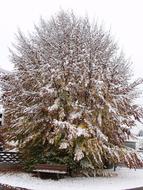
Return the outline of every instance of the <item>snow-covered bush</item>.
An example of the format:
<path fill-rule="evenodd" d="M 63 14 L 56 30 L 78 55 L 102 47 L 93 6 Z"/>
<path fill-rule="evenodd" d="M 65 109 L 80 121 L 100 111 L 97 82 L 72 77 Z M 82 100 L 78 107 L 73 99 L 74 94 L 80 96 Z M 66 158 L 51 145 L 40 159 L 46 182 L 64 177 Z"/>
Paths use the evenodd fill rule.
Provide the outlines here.
<path fill-rule="evenodd" d="M 124 141 L 131 135 L 130 130 L 135 124 L 135 120 L 139 120 L 142 116 L 142 109 L 134 104 L 134 100 L 137 96 L 136 88 L 142 81 L 140 79 L 130 84 L 130 79 L 131 75 L 129 67 L 130 63 L 119 50 L 117 44 L 113 41 L 109 32 L 105 32 L 102 28 L 96 24 L 91 24 L 87 18 L 80 18 L 71 13 L 61 11 L 58 15 L 48 21 L 41 20 L 39 26 L 35 26 L 35 31 L 26 37 L 20 31 L 17 36 L 18 41 L 14 46 L 15 50 L 11 51 L 11 60 L 15 67 L 15 71 L 10 75 L 5 76 L 2 80 L 3 96 L 3 102 L 5 111 L 4 118 L 6 138 L 7 141 L 15 141 L 26 163 L 47 162 L 61 163 L 69 165 L 71 169 L 77 169 L 81 171 L 93 171 L 104 168 L 106 162 L 114 163 L 123 162 L 129 167 L 135 167 L 141 164 L 139 157 L 135 152 L 124 147 Z"/>

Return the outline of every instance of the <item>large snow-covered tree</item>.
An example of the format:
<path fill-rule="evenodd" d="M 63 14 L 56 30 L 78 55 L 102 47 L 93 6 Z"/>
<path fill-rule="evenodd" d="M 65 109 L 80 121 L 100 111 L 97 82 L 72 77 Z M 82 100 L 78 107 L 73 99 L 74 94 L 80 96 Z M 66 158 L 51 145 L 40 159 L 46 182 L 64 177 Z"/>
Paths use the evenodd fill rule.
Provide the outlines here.
<path fill-rule="evenodd" d="M 124 146 L 124 141 L 131 136 L 130 130 L 143 115 L 142 110 L 134 101 L 138 94 L 136 88 L 142 81 L 141 79 L 131 83 L 130 63 L 120 51 L 117 45 L 113 40 L 109 32 L 105 32 L 102 27 L 95 24 L 91 24 L 87 17 L 83 18 L 79 18 L 72 13 L 61 11 L 58 15 L 52 18 L 48 21 L 40 20 L 40 24 L 35 27 L 35 31 L 26 37 L 20 31 L 17 36 L 17 42 L 14 46 L 15 50 L 11 51 L 11 61 L 15 64 L 15 69 L 13 73 L 4 77 L 1 82 L 3 90 L 3 101 L 5 112 L 4 117 L 5 135 L 7 141 L 15 141 L 20 152 L 22 153 L 24 160 L 31 164 L 38 162 L 50 162 L 67 164 L 71 169 L 90 172 L 98 169 L 104 168 L 106 163 L 116 163 L 123 162 L 129 167 L 136 167 L 142 162 L 136 152 Z"/>

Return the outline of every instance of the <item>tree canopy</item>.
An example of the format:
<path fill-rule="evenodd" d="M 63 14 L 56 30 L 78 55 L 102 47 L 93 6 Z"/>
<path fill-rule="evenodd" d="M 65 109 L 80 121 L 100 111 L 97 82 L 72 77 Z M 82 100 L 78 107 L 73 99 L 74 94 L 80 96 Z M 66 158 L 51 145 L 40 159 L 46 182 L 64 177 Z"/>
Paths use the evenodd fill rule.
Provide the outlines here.
<path fill-rule="evenodd" d="M 138 95 L 136 88 L 143 80 L 137 80 L 131 83 L 130 62 L 119 49 L 117 44 L 113 39 L 109 32 L 105 32 L 103 28 L 97 24 L 91 24 L 87 17 L 82 18 L 76 16 L 72 13 L 62 11 L 47 21 L 41 19 L 40 24 L 35 26 L 35 31 L 27 36 L 18 31 L 17 38 L 17 42 L 11 52 L 11 60 L 15 67 L 14 72 L 2 78 L 1 84 L 3 89 L 4 119 L 5 136 L 7 141 L 15 141 L 20 152 L 23 154 L 24 160 L 31 164 L 39 162 L 47 162 L 67 164 L 71 169 L 90 172 L 98 169 L 103 169 L 107 163 L 116 163 L 123 162 L 129 167 L 136 167 L 142 162 L 136 152 L 124 146 L 124 141 L 131 136 L 130 129 L 136 125 L 136 120 L 140 120 L 143 116 L 142 108 L 135 104 L 135 100 Z"/>

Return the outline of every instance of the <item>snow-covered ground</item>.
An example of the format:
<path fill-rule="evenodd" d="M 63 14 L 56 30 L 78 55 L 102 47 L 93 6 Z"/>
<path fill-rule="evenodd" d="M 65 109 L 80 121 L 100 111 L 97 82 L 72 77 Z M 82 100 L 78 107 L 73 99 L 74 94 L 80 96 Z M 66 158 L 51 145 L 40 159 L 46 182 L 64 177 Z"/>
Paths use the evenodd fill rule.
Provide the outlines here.
<path fill-rule="evenodd" d="M 62 179 L 58 181 L 50 180 L 42 180 L 38 178 L 33 177 L 28 174 L 23 173 L 11 174 L 0 174 L 0 183 L 16 186 L 28 188 L 34 190 L 60 190 L 58 189 L 65 190 L 115 190 L 121 190 L 130 188 L 143 186 L 143 169 L 136 169 L 138 170 L 123 168 L 117 168 L 116 174 L 117 172 L 119 176 L 109 177 L 97 177 L 83 178 L 79 177 L 75 178 L 68 178 Z"/>

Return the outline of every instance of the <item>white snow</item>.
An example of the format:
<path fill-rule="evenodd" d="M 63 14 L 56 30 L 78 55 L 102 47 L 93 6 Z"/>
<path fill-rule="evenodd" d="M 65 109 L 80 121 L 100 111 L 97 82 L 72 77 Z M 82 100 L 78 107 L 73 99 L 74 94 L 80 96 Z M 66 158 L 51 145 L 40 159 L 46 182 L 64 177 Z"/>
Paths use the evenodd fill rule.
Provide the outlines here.
<path fill-rule="evenodd" d="M 73 120 L 81 117 L 82 113 L 83 112 L 72 112 L 70 115 L 70 119 Z"/>
<path fill-rule="evenodd" d="M 64 171 L 55 170 L 51 170 L 45 169 L 46 170 L 35 169 L 34 172 L 36 171 L 37 172 L 41 172 L 45 173 L 46 172 L 55 173 L 62 174 L 66 174 L 66 172 Z"/>
<path fill-rule="evenodd" d="M 85 137 L 89 137 L 89 135 L 86 129 L 84 129 L 80 127 L 78 127 L 77 130 L 77 135 L 78 137 L 83 135 Z"/>
<path fill-rule="evenodd" d="M 56 99 L 53 105 L 51 106 L 49 106 L 48 110 L 51 112 L 55 110 L 58 110 L 59 106 L 59 99 Z"/>
<path fill-rule="evenodd" d="M 97 119 L 100 126 L 102 125 L 102 118 L 100 112 Z"/>
<path fill-rule="evenodd" d="M 77 147 L 75 150 L 74 160 L 78 160 L 77 161 L 81 160 L 84 156 L 84 154 L 80 148 L 81 147 Z"/>
<path fill-rule="evenodd" d="M 118 176 L 108 177 L 96 177 L 84 178 L 86 177 L 80 178 L 82 177 L 70 178 L 60 179 L 59 181 L 49 180 L 43 180 L 39 178 L 33 177 L 29 174 L 21 173 L 14 174 L 6 173 L 8 174 L 1 173 L 0 176 L 0 183 L 7 184 L 19 187 L 23 187 L 28 188 L 34 190 L 60 190 L 58 189 L 67 190 L 96 190 L 122 190 L 130 188 L 138 187 L 143 186 L 143 169 L 136 169 L 138 170 L 123 168 L 117 168 L 116 174 L 117 172 Z"/>
<path fill-rule="evenodd" d="M 59 148 L 60 149 L 65 149 L 70 145 L 66 142 L 62 142 Z"/>
<path fill-rule="evenodd" d="M 54 93 L 54 89 L 50 86 L 52 85 L 47 84 L 49 85 L 45 85 L 47 86 L 43 87 L 43 90 L 46 90 L 49 94 L 53 94 Z"/>

